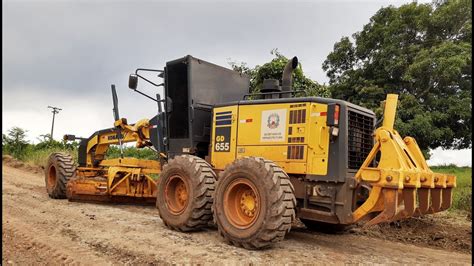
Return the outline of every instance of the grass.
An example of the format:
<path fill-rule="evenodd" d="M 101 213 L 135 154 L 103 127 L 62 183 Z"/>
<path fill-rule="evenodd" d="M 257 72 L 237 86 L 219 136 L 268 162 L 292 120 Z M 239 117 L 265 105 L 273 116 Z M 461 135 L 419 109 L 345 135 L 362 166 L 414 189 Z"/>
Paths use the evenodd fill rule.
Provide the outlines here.
<path fill-rule="evenodd" d="M 32 145 L 26 148 L 21 154 L 16 156 L 7 152 L 2 151 L 2 155 L 5 154 L 11 155 L 16 158 L 22 161 L 33 165 L 44 166 L 46 165 L 50 154 L 57 152 L 64 152 L 70 154 L 77 163 L 77 156 L 78 152 L 77 148 L 72 149 L 68 149 L 60 147 L 45 147 L 39 148 Z M 149 149 L 137 149 L 133 147 L 124 147 L 123 152 L 125 157 L 131 157 L 141 159 L 156 160 L 157 156 L 155 152 Z M 119 147 L 111 146 L 106 154 L 106 158 L 111 159 L 120 157 L 120 151 Z"/>
<path fill-rule="evenodd" d="M 134 147 L 123 147 L 123 153 L 124 157 L 131 157 L 139 159 L 153 160 L 157 160 L 158 157 L 156 152 L 147 148 L 138 149 Z M 119 147 L 115 145 L 116 146 L 110 146 L 106 154 L 107 159 L 119 158 L 120 156 L 120 149 Z"/>
<path fill-rule="evenodd" d="M 450 210 L 461 210 L 465 211 L 472 212 L 472 167 L 458 167 L 454 165 L 446 165 L 444 166 L 439 166 L 429 167 L 435 172 L 448 174 L 452 174 L 456 175 L 457 187 L 453 191 L 453 205 Z"/>
<path fill-rule="evenodd" d="M 16 157 L 18 159 L 29 164 L 33 165 L 42 166 L 46 166 L 48 159 L 50 154 L 56 152 L 63 152 L 67 153 L 71 155 L 76 162 L 77 160 L 77 150 L 74 150 L 56 147 L 46 148 L 40 149 L 36 149 L 33 147 L 28 147 L 21 155 Z M 4 154 L 6 153 L 1 153 Z"/>
<path fill-rule="evenodd" d="M 71 155 L 76 162 L 77 160 L 77 152 L 69 150 L 61 149 L 56 149 L 52 148 L 52 149 L 43 150 L 39 150 L 32 153 L 30 155 L 26 161 L 33 164 L 45 166 L 47 163 L 48 158 L 51 153 L 58 152 L 62 152 L 67 153 Z"/>

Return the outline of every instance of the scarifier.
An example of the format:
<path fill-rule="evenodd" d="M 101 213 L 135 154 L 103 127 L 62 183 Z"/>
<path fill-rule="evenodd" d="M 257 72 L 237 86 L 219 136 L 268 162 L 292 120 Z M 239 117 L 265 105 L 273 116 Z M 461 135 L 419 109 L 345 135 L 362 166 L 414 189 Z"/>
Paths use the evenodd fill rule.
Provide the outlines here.
<path fill-rule="evenodd" d="M 129 88 L 158 103 L 158 114 L 150 119 L 144 119 L 130 125 L 119 116 L 117 94 L 112 84 L 115 127 L 95 132 L 89 139 L 66 135 L 65 140 L 80 140 L 77 167 L 71 156 L 61 153 L 52 154 L 45 172 L 46 187 L 50 197 L 86 201 L 129 202 L 155 203 L 163 222 L 171 229 L 182 231 L 199 230 L 215 223 L 220 234 L 228 243 L 250 249 L 263 248 L 283 239 L 296 217 L 309 227 L 323 223 L 346 225 L 365 220 L 366 226 L 447 210 L 452 205 L 452 190 L 456 185 L 456 176 L 431 172 L 415 140 L 410 137 L 402 138 L 394 128 L 398 95 L 388 94 L 384 104 L 383 125 L 376 129 L 375 112 L 342 100 L 317 97 L 294 97 L 305 92 L 292 89 L 292 72 L 299 66 L 297 57 L 290 59 L 284 69 L 281 85 L 278 80 L 265 80 L 259 93 L 249 94 L 249 78 L 244 75 L 190 56 L 167 62 L 164 70 L 138 69 L 129 78 Z M 136 148 L 150 148 L 156 151 L 156 161 L 123 157 L 122 146 L 128 142 L 136 142 Z M 138 78 L 164 89 L 164 98 L 148 96 L 137 89 Z M 106 159 L 108 147 L 119 144 L 121 153 L 120 158 Z M 157 72 L 164 82 L 158 85 L 144 76 L 141 72 Z"/>

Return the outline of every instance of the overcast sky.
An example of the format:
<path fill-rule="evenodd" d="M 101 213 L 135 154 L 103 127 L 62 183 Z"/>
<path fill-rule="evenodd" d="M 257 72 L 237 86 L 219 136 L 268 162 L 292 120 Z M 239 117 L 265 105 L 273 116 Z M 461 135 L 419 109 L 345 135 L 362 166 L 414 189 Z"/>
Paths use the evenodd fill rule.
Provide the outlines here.
<path fill-rule="evenodd" d="M 3 77 L 2 82 L 2 129 L 4 133 L 14 125 L 28 130 L 28 138 L 32 141 L 37 141 L 37 136 L 50 132 L 52 115 L 47 106 L 51 105 L 64 109 L 56 116 L 54 136 L 56 140 L 66 133 L 87 137 L 98 129 L 112 127 L 113 121 L 110 84 L 115 83 L 118 91 L 120 114 L 131 122 L 154 116 L 157 111 L 156 104 L 127 88 L 128 75 L 138 67 L 162 69 L 166 62 L 189 54 L 228 68 L 228 60 L 247 62 L 249 66 L 266 63 L 271 59 L 270 50 L 276 48 L 287 57 L 298 56 L 306 75 L 320 83 L 328 82 L 321 65 L 335 44 L 342 36 L 349 36 L 362 28 L 379 8 L 390 5 L 398 6 L 412 1 L 295 1 L 278 2 L 264 1 L 258 2 L 198 1 L 3 1 L 2 52 Z M 456 163 L 460 165 L 471 165 L 471 150 L 457 151 L 438 151 L 434 154 L 431 164 Z M 153 95 L 163 90 L 145 86 L 145 92 Z"/>

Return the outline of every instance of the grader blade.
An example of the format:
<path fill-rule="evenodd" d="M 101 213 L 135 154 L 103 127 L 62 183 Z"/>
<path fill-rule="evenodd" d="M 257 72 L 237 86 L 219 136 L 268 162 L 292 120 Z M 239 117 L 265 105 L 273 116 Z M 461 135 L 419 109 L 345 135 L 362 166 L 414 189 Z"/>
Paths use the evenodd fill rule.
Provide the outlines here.
<path fill-rule="evenodd" d="M 103 160 L 100 164 L 100 168 L 90 168 L 78 167 L 76 177 L 68 182 L 66 196 L 71 201 L 103 202 L 118 203 L 156 204 L 157 181 L 152 178 L 151 174 L 158 174 L 161 172 L 159 162 L 152 160 L 141 160 L 134 158 L 122 158 L 120 159 L 113 159 Z"/>
<path fill-rule="evenodd" d="M 382 127 L 377 128 L 374 135 L 375 144 L 368 156 L 355 176 L 357 181 L 371 184 L 372 189 L 366 202 L 354 211 L 352 217 L 354 223 L 370 213 L 381 211 L 376 217 L 366 223 L 365 226 L 374 225 L 380 223 L 393 221 L 421 215 L 434 213 L 448 209 L 452 203 L 452 188 L 456 186 L 456 176 L 432 172 L 415 140 L 411 137 L 402 138 L 394 128 L 395 115 L 398 95 L 388 94 L 385 102 L 384 119 Z M 379 152 L 380 154 L 379 162 L 374 166 L 374 159 Z"/>
<path fill-rule="evenodd" d="M 156 197 L 152 196 L 136 195 L 137 196 L 114 195 L 110 194 L 107 188 L 107 182 L 101 178 L 77 178 L 68 182 L 66 195 L 69 201 L 79 202 L 100 203 L 109 203 L 132 204 L 141 204 L 152 205 L 156 203 Z"/>

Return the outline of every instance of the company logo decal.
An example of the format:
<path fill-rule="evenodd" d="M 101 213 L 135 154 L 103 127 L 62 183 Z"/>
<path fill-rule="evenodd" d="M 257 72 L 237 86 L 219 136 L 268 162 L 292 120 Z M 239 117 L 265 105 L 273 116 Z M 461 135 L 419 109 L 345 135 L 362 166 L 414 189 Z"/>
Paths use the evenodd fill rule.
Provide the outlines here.
<path fill-rule="evenodd" d="M 286 123 L 287 109 L 275 109 L 269 110 L 262 111 L 260 138 L 260 142 L 281 142 L 285 141 L 286 127 Z"/>
<path fill-rule="evenodd" d="M 274 129 L 278 127 L 280 123 L 280 118 L 278 114 L 277 113 L 273 113 L 269 115 L 267 121 L 267 127 L 271 129 Z"/>

